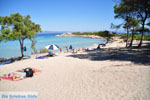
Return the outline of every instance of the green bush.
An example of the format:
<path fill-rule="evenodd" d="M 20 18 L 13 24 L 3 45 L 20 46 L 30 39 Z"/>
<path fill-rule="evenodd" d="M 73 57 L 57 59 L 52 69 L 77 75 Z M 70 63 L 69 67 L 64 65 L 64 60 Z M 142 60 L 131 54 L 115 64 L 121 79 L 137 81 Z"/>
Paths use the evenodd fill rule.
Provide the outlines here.
<path fill-rule="evenodd" d="M 134 40 L 140 40 L 141 39 L 141 35 L 137 34 L 134 35 Z"/>
<path fill-rule="evenodd" d="M 44 48 L 40 50 L 40 53 L 48 53 L 50 51 L 48 49 Z"/>
<path fill-rule="evenodd" d="M 146 40 L 150 41 L 150 35 L 144 35 L 144 40 Z"/>
<path fill-rule="evenodd" d="M 97 35 L 96 32 L 75 32 L 72 34 L 79 35 Z"/>

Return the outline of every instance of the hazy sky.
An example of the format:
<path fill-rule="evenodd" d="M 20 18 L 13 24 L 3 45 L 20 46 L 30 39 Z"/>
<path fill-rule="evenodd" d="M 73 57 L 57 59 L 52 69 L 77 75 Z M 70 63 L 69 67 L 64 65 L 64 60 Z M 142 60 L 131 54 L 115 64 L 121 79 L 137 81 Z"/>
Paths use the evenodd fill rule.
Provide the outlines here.
<path fill-rule="evenodd" d="M 36 24 L 40 24 L 42 28 L 43 31 L 95 31 L 106 30 L 110 30 L 110 26 L 111 22 L 117 24 L 121 23 L 121 21 L 116 19 L 114 19 L 114 12 L 113 7 L 115 4 L 116 3 L 112 1 L 114 0 L 0 0 L 0 16 L 8 16 L 13 13 L 17 13 L 18 12 L 24 16 L 28 14 L 31 16 L 31 20 L 35 22 Z"/>

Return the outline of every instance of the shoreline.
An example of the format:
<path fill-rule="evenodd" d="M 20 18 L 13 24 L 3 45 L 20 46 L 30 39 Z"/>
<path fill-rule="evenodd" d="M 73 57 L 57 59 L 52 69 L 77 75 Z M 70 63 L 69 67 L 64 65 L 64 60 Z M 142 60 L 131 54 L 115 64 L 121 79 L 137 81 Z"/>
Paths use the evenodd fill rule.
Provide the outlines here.
<path fill-rule="evenodd" d="M 7 57 L 5 58 L 5 57 L 0 57 L 0 61 L 2 61 L 2 60 L 17 60 L 21 58 L 21 56 L 8 57 L 8 58 Z M 68 36 L 68 37 L 85 37 L 85 38 L 97 38 L 97 39 L 105 39 L 98 36 L 98 37 L 96 37 L 92 35 L 81 35 L 81 36 L 79 36 L 77 35 L 77 36 Z M 94 44 L 89 46 L 81 47 L 80 48 L 89 48 L 89 49 L 94 49 L 97 48 L 98 44 Z M 113 39 L 111 43 L 107 43 L 107 45 L 113 43 L 114 41 L 120 41 L 121 39 Z M 44 53 L 37 53 L 39 55 Z M 30 56 L 35 55 L 35 54 L 32 54 Z M 58 37 L 61 37 L 61 35 L 58 36 Z M 75 48 L 75 49 L 79 49 L 79 48 Z M 25 56 L 29 56 L 29 55 L 25 55 Z M 63 50 L 64 53 L 65 49 Z M 67 37 L 67 36 L 64 36 L 64 37 Z M 104 48 L 106 48 L 105 46 Z M 56 35 L 57 36 L 57 35 Z M 58 52 L 59 52 L 59 51 Z"/>
<path fill-rule="evenodd" d="M 1 59 L 9 59 L 12 58 L 12 59 L 15 59 L 21 56 L 21 55 L 19 54 L 20 53 L 20 50 L 19 50 L 20 48 L 17 49 L 17 52 L 19 52 L 19 53 L 16 53 L 14 50 L 13 52 L 15 52 L 15 53 L 10 53 L 10 55 L 7 55 L 5 56 L 5 53 L 2 54 L 2 56 L 0 57 Z M 31 53 L 33 52 L 29 45 L 24 45 L 27 46 L 28 48 L 27 48 L 28 49 L 27 52 L 24 53 L 24 55 L 30 55 L 31 56 Z M 93 43 L 90 43 L 90 45 L 88 44 L 86 45 L 84 42 L 85 46 L 87 47 L 87 46 L 92 46 L 94 44 L 94 42 Z M 80 45 L 79 47 L 78 45 L 75 45 L 76 48 L 82 48 L 84 45 Z M 37 46 L 37 50 L 38 50 L 38 52 L 40 52 L 40 49 L 42 49 L 42 48 L 39 48 L 40 45 L 42 45 L 41 43 L 40 45 Z M 89 38 L 90 39 L 90 37 L 87 36 L 87 37 L 84 37 L 88 39 Z M 93 39 L 95 38 L 95 39 L 101 39 L 101 38 L 95 38 L 94 36 Z M 64 48 L 65 47 L 60 45 L 61 48 Z M 74 42 L 71 42 L 71 44 L 76 42 L 75 41 Z M 69 44 L 68 45 L 66 44 L 66 46 L 69 46 Z M 57 37 L 57 35 L 54 36 Z M 6 42 L 6 45 L 8 46 Z M 97 42 L 95 42 L 96 44 Z M 79 37 L 79 36 L 76 36 Z M 90 40 L 93 41 L 93 40 Z M 46 43 L 45 44 L 47 45 Z M 18 43 L 18 41 L 17 42 Z M 79 38 L 80 39 L 80 38 Z M 96 40 L 95 40 L 96 41 Z M 103 41 L 103 40 L 102 40 Z M 57 41 L 56 41 L 57 42 Z M 43 47 L 44 48 L 44 47 Z"/>

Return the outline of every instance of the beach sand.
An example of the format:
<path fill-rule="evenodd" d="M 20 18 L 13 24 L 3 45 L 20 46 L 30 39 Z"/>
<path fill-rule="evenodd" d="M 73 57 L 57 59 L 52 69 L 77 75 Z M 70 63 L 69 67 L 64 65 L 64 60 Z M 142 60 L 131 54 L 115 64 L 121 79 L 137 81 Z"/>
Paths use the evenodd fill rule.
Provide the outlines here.
<path fill-rule="evenodd" d="M 0 66 L 0 76 L 4 74 L 28 67 L 36 68 L 42 70 L 42 72 L 34 77 L 14 82 L 16 81 L 0 80 L 0 92 L 4 91 L 7 92 L 38 92 L 38 100 L 150 100 L 150 65 L 141 64 L 134 62 L 131 60 L 125 60 L 103 59 L 96 59 L 97 53 L 101 52 L 100 50 L 96 50 L 91 52 L 84 52 L 75 54 L 67 53 L 62 53 L 54 57 L 50 57 L 46 59 L 35 59 L 36 55 L 33 55 L 30 59 L 26 59 L 2 66 Z M 119 43 L 119 40 L 109 44 L 103 49 L 106 50 L 113 47 L 119 48 L 125 46 L 125 43 Z M 96 47 L 96 45 L 91 47 L 91 48 Z"/>

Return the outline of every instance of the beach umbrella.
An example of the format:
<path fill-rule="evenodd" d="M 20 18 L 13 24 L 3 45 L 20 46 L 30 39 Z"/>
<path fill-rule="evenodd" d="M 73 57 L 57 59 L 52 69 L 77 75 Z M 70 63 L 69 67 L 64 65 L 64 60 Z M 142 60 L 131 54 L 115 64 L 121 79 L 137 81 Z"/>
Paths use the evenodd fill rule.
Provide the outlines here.
<path fill-rule="evenodd" d="M 50 45 L 48 45 L 44 48 L 48 49 L 53 50 L 58 50 L 59 46 L 58 46 L 54 44 Z"/>

